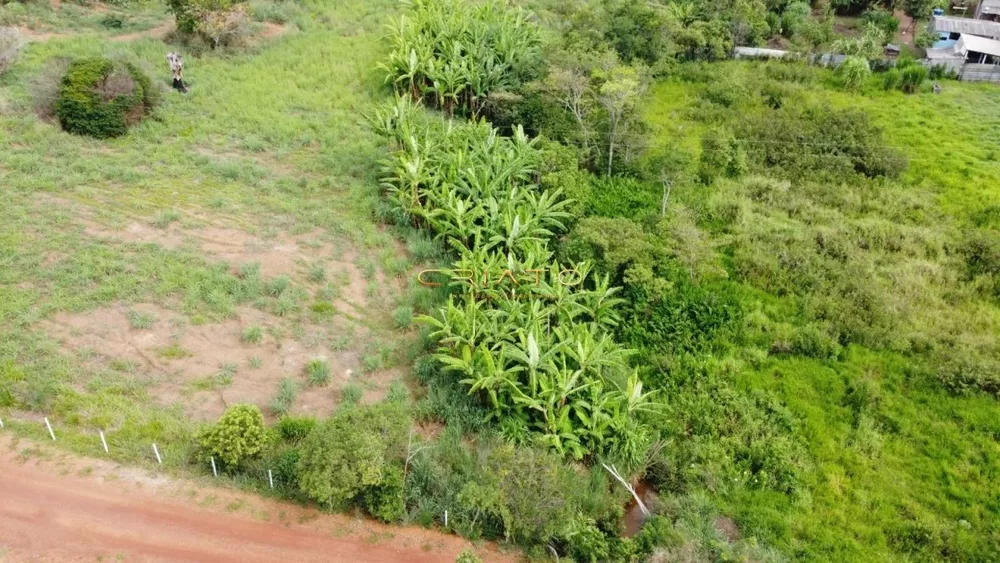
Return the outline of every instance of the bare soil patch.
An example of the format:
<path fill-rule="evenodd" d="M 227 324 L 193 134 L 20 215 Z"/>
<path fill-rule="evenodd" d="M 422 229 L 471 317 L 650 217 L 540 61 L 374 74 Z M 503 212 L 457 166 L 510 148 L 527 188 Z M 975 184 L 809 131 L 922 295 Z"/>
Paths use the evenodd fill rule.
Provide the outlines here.
<path fill-rule="evenodd" d="M 251 562 L 326 562 L 331 561 L 428 563 L 454 560 L 462 550 L 472 549 L 485 561 L 517 561 L 515 556 L 501 553 L 492 545 L 477 547 L 461 538 L 422 528 L 385 526 L 372 521 L 283 503 L 200 482 L 170 478 L 100 460 L 71 457 L 48 446 L 5 436 L 0 432 L 0 547 L 4 561 L 92 561 L 97 560 Z"/>
<path fill-rule="evenodd" d="M 364 400 L 374 400 L 383 395 L 387 387 L 398 374 L 390 369 L 362 375 L 360 354 L 355 351 L 333 351 L 329 343 L 339 330 L 347 330 L 346 326 L 335 319 L 331 328 L 312 326 L 303 341 L 290 338 L 288 323 L 277 317 L 252 308 L 239 308 L 237 318 L 220 323 L 194 325 L 183 315 L 156 305 L 143 304 L 130 307 L 121 305 L 78 314 L 62 313 L 39 324 L 40 328 L 67 348 L 99 364 L 130 370 L 142 378 L 153 400 L 165 405 L 180 404 L 187 415 L 197 420 L 214 420 L 230 405 L 241 403 L 257 404 L 265 410 L 281 378 L 288 376 L 296 379 L 300 390 L 292 412 L 328 416 L 339 402 L 341 390 L 352 381 L 362 383 L 368 391 Z M 325 361 L 330 367 L 330 382 L 324 386 L 309 386 L 304 374 L 307 363 L 317 359 Z M 243 331 L 252 326 L 262 327 L 264 338 L 258 345 L 242 342 Z M 134 328 L 129 315 L 141 314 L 154 320 L 149 328 Z M 364 329 L 359 327 L 354 337 L 363 339 Z"/>
<path fill-rule="evenodd" d="M 137 40 L 146 37 L 156 39 L 162 39 L 174 31 L 176 27 L 172 17 L 157 26 L 150 29 L 126 34 L 118 35 L 111 37 L 110 40 L 116 42 L 124 42 Z"/>

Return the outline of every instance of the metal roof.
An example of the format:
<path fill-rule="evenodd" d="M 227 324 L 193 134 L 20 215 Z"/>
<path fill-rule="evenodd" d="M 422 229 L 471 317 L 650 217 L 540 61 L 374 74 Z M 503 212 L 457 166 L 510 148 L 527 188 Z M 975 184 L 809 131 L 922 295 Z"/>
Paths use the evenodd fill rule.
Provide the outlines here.
<path fill-rule="evenodd" d="M 966 53 L 969 51 L 1000 57 L 1000 41 L 972 35 L 962 35 L 955 47 L 956 52 Z"/>
<path fill-rule="evenodd" d="M 933 17 L 933 30 L 939 32 L 958 33 L 991 38 L 1000 38 L 1000 23 L 986 20 L 982 20 L 967 18 L 959 18 L 943 16 Z"/>
<path fill-rule="evenodd" d="M 1000 14 L 1000 0 L 981 0 L 978 10 L 977 14 L 980 15 L 984 14 L 989 15 L 996 14 Z"/>

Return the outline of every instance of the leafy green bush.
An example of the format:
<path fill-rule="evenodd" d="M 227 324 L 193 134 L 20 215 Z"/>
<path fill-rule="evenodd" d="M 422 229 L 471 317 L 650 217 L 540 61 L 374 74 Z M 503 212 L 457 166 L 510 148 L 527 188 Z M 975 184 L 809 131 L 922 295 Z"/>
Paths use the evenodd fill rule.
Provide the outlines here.
<path fill-rule="evenodd" d="M 841 110 L 817 107 L 796 108 L 784 107 L 782 109 L 745 118 L 738 137 L 754 140 L 745 144 L 750 162 L 760 168 L 765 168 L 794 178 L 824 176 L 834 179 L 849 178 L 853 173 L 870 177 L 896 177 L 906 168 L 906 160 L 899 151 L 888 146 L 881 128 L 874 124 L 867 114 L 860 110 Z"/>
<path fill-rule="evenodd" d="M 596 178 L 591 181 L 591 188 L 587 202 L 586 214 L 608 217 L 625 217 L 633 219 L 638 219 L 651 213 L 659 213 L 662 195 L 662 187 L 633 178 L 610 176 Z"/>
<path fill-rule="evenodd" d="M 734 137 L 732 133 L 725 129 L 713 129 L 703 135 L 701 141 L 701 157 L 699 162 L 698 175 L 703 183 L 709 184 L 719 177 L 735 178 L 747 172 L 747 153 L 742 143 Z"/>
<path fill-rule="evenodd" d="M 369 514 L 384 522 L 400 522 L 406 514 L 404 491 L 404 482 L 402 469 L 398 465 L 390 464 L 385 467 L 381 478 L 378 482 L 363 489 L 361 493 L 360 504 Z"/>
<path fill-rule="evenodd" d="M 156 103 L 158 94 L 147 76 L 130 63 L 117 62 L 107 59 L 94 58 L 76 60 L 70 64 L 62 81 L 56 105 L 56 114 L 62 127 L 67 132 L 101 138 L 106 138 L 124 135 L 129 127 L 139 121 Z"/>
<path fill-rule="evenodd" d="M 300 444 L 301 455 L 298 467 L 298 480 L 301 490 L 312 499 L 330 508 L 344 508 L 354 501 L 362 492 L 371 491 L 366 505 L 379 512 L 378 517 L 390 516 L 395 519 L 398 507 L 394 498 L 399 475 L 395 474 L 392 466 L 402 462 L 409 420 L 406 409 L 397 403 L 386 403 L 367 407 L 348 407 L 340 410 L 327 420 L 318 424 Z"/>
<path fill-rule="evenodd" d="M 965 261 L 966 276 L 968 280 L 984 280 L 980 283 L 990 290 L 994 297 L 1000 298 L 1000 234 L 993 230 L 977 229 L 967 239 L 962 245 L 960 249 Z"/>
<path fill-rule="evenodd" d="M 201 458 L 206 461 L 213 456 L 225 468 L 233 469 L 258 456 L 263 451 L 266 442 L 264 420 L 259 408 L 252 405 L 235 405 L 227 409 L 217 423 L 202 429 L 197 437 Z"/>
<path fill-rule="evenodd" d="M 893 13 L 881 7 L 877 7 L 864 12 L 859 18 L 861 22 L 873 24 L 881 30 L 889 38 L 894 37 L 899 28 L 899 20 L 893 16 Z"/>
<path fill-rule="evenodd" d="M 378 65 L 385 72 L 386 82 L 392 84 L 397 93 L 409 95 L 414 100 L 428 98 L 439 107 L 451 113 L 457 109 L 477 115 L 488 95 L 493 91 L 512 90 L 535 75 L 539 59 L 539 37 L 537 28 L 520 9 L 515 9 L 496 0 L 474 3 L 455 0 L 423 0 L 414 3 L 393 29 L 392 48 L 387 61 Z"/>
<path fill-rule="evenodd" d="M 198 31 L 204 13 L 225 11 L 236 5 L 241 0 L 167 0 L 168 6 L 175 16 L 178 30 L 185 33 L 194 33 Z"/>

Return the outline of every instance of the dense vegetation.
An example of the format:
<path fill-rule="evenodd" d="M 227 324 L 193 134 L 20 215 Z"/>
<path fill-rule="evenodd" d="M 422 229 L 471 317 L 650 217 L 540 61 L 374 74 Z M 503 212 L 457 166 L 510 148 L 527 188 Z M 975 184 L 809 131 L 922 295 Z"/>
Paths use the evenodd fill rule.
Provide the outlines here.
<path fill-rule="evenodd" d="M 112 196 L 147 213 L 150 201 L 216 210 L 238 203 L 264 217 L 293 216 L 299 228 L 363 233 L 362 249 L 384 248 L 397 277 L 413 269 L 385 234 L 360 218 L 375 217 L 406 241 L 407 253 L 435 270 L 391 305 L 394 336 L 421 341 L 396 355 L 415 369 L 408 386 L 396 381 L 383 400 L 362 402 L 360 387 L 344 388 L 338 408 L 326 419 L 290 416 L 300 385 L 324 387 L 337 377 L 323 358 L 282 379 L 268 407 L 232 406 L 218 422 L 197 430 L 175 412 L 150 405 L 129 365 L 82 383 L 70 377 L 82 360 L 60 357 L 30 329 L 55 310 L 86 310 L 109 302 L 176 297 L 197 322 L 232 316 L 240 305 L 290 317 L 331 314 L 321 267 L 309 294 L 286 276 L 266 281 L 253 267 L 234 272 L 179 251 L 63 240 L 67 219 L 45 208 L 35 220 L 73 252 L 55 278 L 40 257 L 56 250 L 23 227 L 0 236 L 0 258 L 12 268 L 0 273 L 0 337 L 0 409 L 46 414 L 66 427 L 69 447 L 91 452 L 93 429 L 107 428 L 117 455 L 134 463 L 155 439 L 168 456 L 208 472 L 211 458 L 238 484 L 334 510 L 356 508 L 384 521 L 444 527 L 465 537 L 513 541 L 539 559 L 557 555 L 580 561 L 681 560 L 991 560 L 1000 557 L 1000 518 L 995 483 L 1000 471 L 1000 301 L 1000 215 L 995 201 L 1000 172 L 996 147 L 1000 98 L 993 87 L 944 81 L 941 94 L 930 94 L 929 71 L 905 55 L 894 67 L 874 60 L 900 26 L 882 2 L 537 0 L 516 3 L 421 0 L 392 11 L 389 3 L 300 4 L 298 37 L 255 58 L 204 56 L 203 88 L 167 104 L 168 120 L 149 122 L 99 150 L 41 127 L 28 109 L 30 80 L 65 47 L 33 48 L 0 79 L 13 92 L 0 100 L 18 147 L 4 147 L 0 178 L 14 182 L 0 215 L 14 225 L 34 213 L 25 193 L 97 183 L 99 202 Z M 767 45 L 811 53 L 835 50 L 850 56 L 838 70 L 787 62 L 724 62 L 735 45 Z M 610 471 L 657 490 L 650 517 L 635 537 L 621 537 L 628 494 Z M 240 4 L 170 1 L 178 24 L 199 35 Z M 228 143 L 255 156 L 228 166 L 188 157 Z M 80 163 L 49 171 L 80 149 L 110 168 L 105 176 Z M 861 15 L 857 34 L 838 38 L 833 25 L 839 14 Z M 250 163 L 287 159 L 303 175 L 295 179 Z M 31 142 L 53 147 L 58 159 L 41 159 L 18 148 Z M 143 59 L 162 65 L 162 44 L 135 47 Z M 240 337 L 249 346 L 272 336 L 252 325 Z M 94 37 L 81 42 L 86 57 L 107 54 Z M 390 354 L 364 352 L 367 365 L 381 366 Z M 919 16 L 930 8 L 915 1 L 900 7 Z M 262 99 L 272 105 L 260 115 L 244 110 Z M 182 187 L 160 188 L 164 172 Z M 272 469 L 276 491 L 262 484 Z"/>
<path fill-rule="evenodd" d="M 404 225 L 428 229 L 452 251 L 450 302 L 429 320 L 438 368 L 432 385 L 459 384 L 512 444 L 545 446 L 598 467 L 605 461 L 647 479 L 669 498 L 684 499 L 711 490 L 716 508 L 735 515 L 743 531 L 794 556 L 853 559 L 864 553 L 861 525 L 883 529 L 876 555 L 966 559 L 999 550 L 995 538 L 983 533 L 998 516 L 941 504 L 935 492 L 916 500 L 894 487 L 848 534 L 819 538 L 806 522 L 823 522 L 839 502 L 828 496 L 830 463 L 870 477 L 880 463 L 898 459 L 897 448 L 923 438 L 895 413 L 897 395 L 994 394 L 997 351 L 989 228 L 966 231 L 964 217 L 942 213 L 929 193 L 910 190 L 908 155 L 866 110 L 828 105 L 828 90 L 921 92 L 928 71 L 904 59 L 896 68 L 874 70 L 864 57 L 875 57 L 895 27 L 884 15 L 870 11 L 864 35 L 838 44 L 843 52 L 859 54 L 836 74 L 795 63 L 719 67 L 696 62 L 718 58 L 708 46 L 684 49 L 682 28 L 740 18 L 739 5 L 686 12 L 679 3 L 664 10 L 638 2 L 565 4 L 539 13 L 563 16 L 570 24 L 542 47 L 552 64 L 537 79 L 506 95 L 499 110 L 482 114 L 499 126 L 436 124 L 401 99 L 373 119 L 397 152 L 386 167 L 387 216 Z M 685 94 L 668 119 L 672 136 L 642 114 L 644 91 L 660 75 L 659 91 Z M 768 38 L 769 27 L 741 19 L 745 26 L 719 27 L 719 51 Z M 986 428 L 965 446 L 980 450 L 995 471 L 997 459 Z M 584 273 L 577 288 L 558 287 L 557 273 L 569 267 Z M 828 394 L 816 405 L 792 397 L 806 385 Z M 795 6 L 784 6 L 781 16 L 819 26 Z M 540 272 L 535 284 L 516 285 L 516 272 Z M 594 291 L 608 310 L 601 315 L 586 299 Z M 947 531 L 946 514 L 961 521 L 960 532 Z M 708 556 L 712 548 L 696 542 L 685 545 Z M 524 132 L 557 141 L 526 141 Z M 769 376 L 794 386 L 763 384 Z M 970 311 L 991 311 L 969 323 Z M 442 404 L 445 421 L 459 417 Z M 961 440 L 952 428 L 946 440 Z"/>
<path fill-rule="evenodd" d="M 145 116 L 157 103 L 159 96 L 158 91 L 149 78 L 131 63 L 112 61 L 108 59 L 95 58 L 77 60 L 71 63 L 63 77 L 55 104 L 55 113 L 65 131 L 100 138 L 106 138 L 124 135 L 129 127 Z"/>

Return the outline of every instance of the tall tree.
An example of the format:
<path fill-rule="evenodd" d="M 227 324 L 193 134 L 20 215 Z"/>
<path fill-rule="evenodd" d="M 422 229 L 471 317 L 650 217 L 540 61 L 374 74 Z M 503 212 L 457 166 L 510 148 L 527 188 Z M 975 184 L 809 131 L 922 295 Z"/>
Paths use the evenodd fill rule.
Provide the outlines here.
<path fill-rule="evenodd" d="M 603 82 L 598 89 L 596 99 L 605 111 L 608 119 L 608 173 L 612 173 L 615 149 L 620 139 L 628 130 L 638 102 L 642 95 L 644 88 L 641 72 L 635 67 L 615 64 L 602 70 Z"/>

